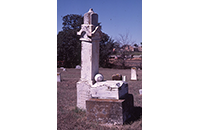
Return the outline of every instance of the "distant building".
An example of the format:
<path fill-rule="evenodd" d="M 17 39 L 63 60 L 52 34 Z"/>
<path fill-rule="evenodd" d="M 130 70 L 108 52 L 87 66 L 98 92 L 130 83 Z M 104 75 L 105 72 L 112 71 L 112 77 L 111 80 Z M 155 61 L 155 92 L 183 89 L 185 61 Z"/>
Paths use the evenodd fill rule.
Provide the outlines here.
<path fill-rule="evenodd" d="M 134 51 L 138 52 L 142 52 L 142 46 L 137 46 L 139 47 L 134 47 Z"/>
<path fill-rule="evenodd" d="M 134 47 L 133 47 L 129 45 L 123 45 L 120 50 L 127 51 L 134 51 Z"/>
<path fill-rule="evenodd" d="M 142 52 L 142 46 L 139 46 L 138 49 L 138 51 Z"/>

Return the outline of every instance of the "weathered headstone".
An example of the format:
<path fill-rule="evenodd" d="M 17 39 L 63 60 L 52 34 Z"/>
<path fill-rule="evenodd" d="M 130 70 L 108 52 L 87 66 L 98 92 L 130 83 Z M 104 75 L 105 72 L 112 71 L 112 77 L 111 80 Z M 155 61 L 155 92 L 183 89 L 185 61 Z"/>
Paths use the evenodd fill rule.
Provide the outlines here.
<path fill-rule="evenodd" d="M 139 92 L 141 96 L 142 94 L 142 89 L 139 89 Z"/>
<path fill-rule="evenodd" d="M 87 114 L 87 119 L 90 121 L 95 120 L 101 123 L 105 122 L 106 123 L 110 122 L 112 123 L 123 124 L 130 116 L 130 108 L 133 107 L 133 99 L 132 95 L 128 94 L 128 84 L 122 81 L 122 76 L 120 75 L 118 76 L 119 80 L 103 80 L 103 75 L 99 74 L 99 45 L 101 34 L 100 26 L 98 26 L 98 16 L 91 8 L 84 16 L 84 24 L 81 25 L 81 30 L 76 34 L 81 35 L 80 41 L 81 39 L 81 77 L 76 86 L 77 88 L 77 107 L 81 109 L 86 110 Z M 97 115 L 97 113 L 103 113 L 104 117 L 101 114 Z"/>
<path fill-rule="evenodd" d="M 132 67 L 131 70 L 131 80 L 137 80 L 136 67 Z"/>
<path fill-rule="evenodd" d="M 99 25 L 98 27 L 98 15 L 92 11 L 94 10 L 92 9 L 91 9 L 86 13 L 84 15 L 84 24 L 81 25 L 81 29 L 77 34 L 77 35 L 81 35 L 81 39 L 80 37 L 81 43 L 81 68 L 81 77 L 79 81 L 78 83 L 77 81 L 77 107 L 82 109 L 86 109 L 86 105 L 85 102 L 86 100 L 91 98 L 90 92 L 90 88 L 95 82 L 94 78 L 97 73 L 98 75 L 99 69 L 99 44 L 101 36 L 101 29 Z"/>
<path fill-rule="evenodd" d="M 78 65 L 74 68 L 77 69 L 81 69 L 81 67 L 82 66 Z"/>

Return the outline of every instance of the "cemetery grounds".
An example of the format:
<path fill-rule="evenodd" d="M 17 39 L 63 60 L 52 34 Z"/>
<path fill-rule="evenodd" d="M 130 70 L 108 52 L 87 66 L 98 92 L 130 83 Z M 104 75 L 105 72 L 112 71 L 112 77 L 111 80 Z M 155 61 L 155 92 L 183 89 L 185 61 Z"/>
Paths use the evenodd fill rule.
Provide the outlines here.
<path fill-rule="evenodd" d="M 87 122 L 86 112 L 76 108 L 77 97 L 76 88 L 76 84 L 79 80 L 80 78 L 81 70 L 79 69 L 70 68 L 66 68 L 66 72 L 61 69 L 57 68 L 57 72 L 61 72 L 61 78 L 62 82 L 57 82 L 57 129 L 60 130 L 75 130 L 73 129 L 82 130 L 110 130 L 126 130 L 131 129 L 138 130 L 142 130 L 142 97 L 139 93 L 139 89 L 142 89 L 142 70 L 137 70 L 137 81 L 131 81 L 131 70 L 129 69 L 117 69 L 99 68 L 99 73 L 103 74 L 105 80 L 111 80 L 113 74 L 117 74 L 118 73 L 127 76 L 126 80 L 128 84 L 129 93 L 133 95 L 134 99 L 134 111 L 133 113 L 134 117 L 125 124 L 123 125 L 104 125 L 93 122 Z"/>

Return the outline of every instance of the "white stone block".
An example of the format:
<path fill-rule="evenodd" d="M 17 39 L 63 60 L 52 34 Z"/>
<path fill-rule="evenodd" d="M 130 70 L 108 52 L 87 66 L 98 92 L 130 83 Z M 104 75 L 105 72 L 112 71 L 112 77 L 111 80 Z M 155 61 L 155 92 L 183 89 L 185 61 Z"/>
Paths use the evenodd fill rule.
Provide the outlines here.
<path fill-rule="evenodd" d="M 131 80 L 137 80 L 136 67 L 132 67 L 131 70 Z"/>
<path fill-rule="evenodd" d="M 142 89 L 139 90 L 140 95 L 142 95 Z"/>
<path fill-rule="evenodd" d="M 61 73 L 57 73 L 57 82 L 61 82 Z"/>
<path fill-rule="evenodd" d="M 126 82 L 126 76 L 122 76 L 122 81 Z"/>
<path fill-rule="evenodd" d="M 77 65 L 75 69 L 81 69 L 81 66 L 79 65 Z"/>
<path fill-rule="evenodd" d="M 91 95 L 93 98 L 106 99 L 118 99 L 123 98 L 124 95 L 128 93 L 128 85 L 127 83 L 122 81 L 117 81 L 109 80 L 107 81 L 97 82 L 93 85 L 92 86 L 90 90 L 91 90 Z"/>

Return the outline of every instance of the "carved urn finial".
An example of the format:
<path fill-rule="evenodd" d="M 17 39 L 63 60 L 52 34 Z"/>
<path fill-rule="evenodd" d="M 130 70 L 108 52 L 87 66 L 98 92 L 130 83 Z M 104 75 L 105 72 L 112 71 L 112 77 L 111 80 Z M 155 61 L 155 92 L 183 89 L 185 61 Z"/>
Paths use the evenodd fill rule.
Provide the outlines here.
<path fill-rule="evenodd" d="M 91 7 L 88 12 L 93 12 L 93 9 Z"/>

